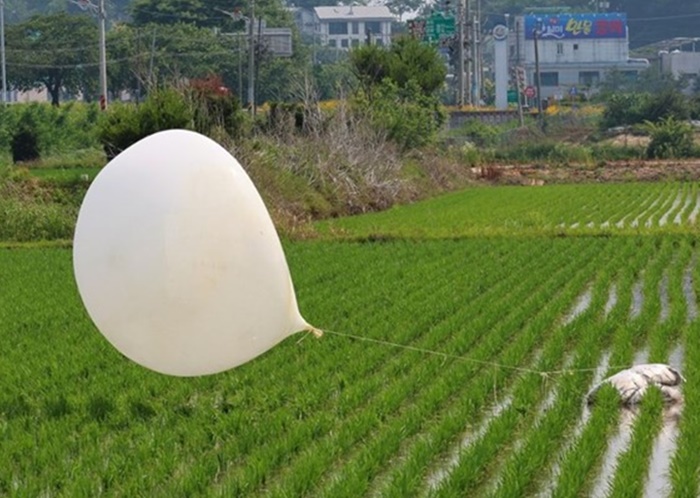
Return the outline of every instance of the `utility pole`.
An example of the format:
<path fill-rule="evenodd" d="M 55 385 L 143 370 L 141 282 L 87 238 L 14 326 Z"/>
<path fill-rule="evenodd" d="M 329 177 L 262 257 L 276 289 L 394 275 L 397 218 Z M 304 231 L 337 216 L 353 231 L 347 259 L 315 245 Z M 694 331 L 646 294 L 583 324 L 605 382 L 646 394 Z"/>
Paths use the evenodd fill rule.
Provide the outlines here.
<path fill-rule="evenodd" d="M 106 110 L 108 102 L 107 73 L 106 64 L 106 12 L 104 0 L 99 0 L 99 5 L 95 4 L 90 0 L 69 0 L 73 3 L 77 5 L 84 11 L 90 10 L 92 13 L 97 15 L 99 27 L 100 59 L 99 67 L 100 69 L 100 106 L 102 110 Z"/>
<path fill-rule="evenodd" d="M 458 62 L 457 68 L 458 74 L 458 90 L 457 103 L 461 108 L 465 103 L 465 21 L 465 8 L 464 4 L 465 0 L 459 0 L 457 6 L 458 38 L 458 48 L 457 46 Z"/>
<path fill-rule="evenodd" d="M 100 46 L 100 80 L 101 88 L 100 105 L 102 110 L 106 110 L 108 103 L 107 73 L 106 62 L 106 13 L 104 0 L 100 0 L 99 11 Z"/>
<path fill-rule="evenodd" d="M 2 75 L 2 102 L 6 104 L 8 100 L 7 91 L 6 62 L 5 37 L 5 29 L 4 10 L 5 4 L 4 0 L 0 0 L 0 59 L 1 59 L 0 63 L 2 67 L 1 69 Z"/>
<path fill-rule="evenodd" d="M 255 102 L 255 41 L 254 34 L 255 12 L 254 13 L 255 5 L 255 0 L 250 0 L 250 7 L 251 9 L 249 21 L 249 48 L 248 71 L 248 102 L 250 106 L 250 111 L 252 116 L 256 115 Z"/>
<path fill-rule="evenodd" d="M 480 1 L 477 0 L 476 14 L 473 19 L 473 37 L 472 42 L 473 46 L 474 76 L 474 105 L 477 107 L 481 105 L 481 77 L 482 69 L 480 39 L 481 35 L 480 16 Z"/>
<path fill-rule="evenodd" d="M 537 96 L 538 119 L 542 127 L 544 123 L 541 93 L 541 77 L 540 70 L 538 41 L 541 27 L 539 19 L 533 33 L 534 43 L 535 69 L 536 86 L 537 92 L 536 98 Z"/>

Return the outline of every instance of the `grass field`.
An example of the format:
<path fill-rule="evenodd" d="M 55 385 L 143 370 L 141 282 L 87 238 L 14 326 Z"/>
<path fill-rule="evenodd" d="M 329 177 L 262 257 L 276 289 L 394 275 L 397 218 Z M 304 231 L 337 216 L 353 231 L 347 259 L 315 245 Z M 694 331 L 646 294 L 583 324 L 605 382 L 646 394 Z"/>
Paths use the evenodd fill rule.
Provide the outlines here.
<path fill-rule="evenodd" d="M 700 469 L 700 373 L 691 367 L 700 363 L 697 298 L 700 294 L 697 236 L 698 183 L 478 188 L 381 213 L 319 224 L 322 239 L 284 243 L 303 315 L 328 333 L 322 338 L 295 336 L 239 369 L 210 377 L 183 379 L 154 374 L 121 357 L 96 331 L 82 308 L 73 280 L 70 249 L 54 247 L 0 249 L 0 496 L 190 496 L 457 497 L 698 496 Z M 623 412 L 608 391 L 592 409 L 584 405 L 584 394 L 605 375 L 636 361 L 664 361 L 680 367 L 686 378 L 684 411 L 678 418 L 652 394 L 636 412 Z"/>

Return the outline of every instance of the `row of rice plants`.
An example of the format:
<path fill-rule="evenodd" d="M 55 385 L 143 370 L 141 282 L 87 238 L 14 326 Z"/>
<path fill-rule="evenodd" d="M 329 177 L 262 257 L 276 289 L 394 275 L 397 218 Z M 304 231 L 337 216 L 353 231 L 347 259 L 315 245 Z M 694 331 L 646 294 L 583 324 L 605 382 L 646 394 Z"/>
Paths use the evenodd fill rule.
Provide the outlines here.
<path fill-rule="evenodd" d="M 29 357 L 35 363 L 42 363 L 53 364 L 52 357 L 56 355 L 42 349 L 32 342 L 37 340 L 36 335 L 37 332 L 44 332 L 43 328 L 39 327 L 33 329 L 29 327 L 22 327 L 22 329 L 17 331 L 16 337 L 21 347 L 23 342 L 28 346 L 24 351 L 35 351 L 39 349 L 37 357 Z M 5 394 L 9 395 L 11 401 L 11 395 L 12 391 L 17 390 L 22 394 L 36 392 L 33 388 L 32 378 L 22 378 L 21 374 L 23 373 L 21 368 L 17 368 L 17 365 L 22 365 L 21 361 L 12 362 L 11 358 L 7 365 L 13 367 L 11 372 L 20 375 L 17 383 L 14 383 L 9 390 L 5 390 Z M 23 318 L 27 317 L 32 319 L 37 317 L 37 310 L 35 309 L 27 313 L 18 313 L 13 316 L 8 316 L 8 320 L 2 322 L 16 326 L 21 326 Z M 3 275 L 6 284 L 8 289 L 29 289 L 20 279 L 22 276 L 14 281 L 7 281 L 7 276 Z M 50 303 L 41 303 L 46 305 L 44 315 L 39 314 L 38 317 L 45 318 L 45 316 L 57 315 L 58 307 L 48 305 Z M 69 270 L 55 280 L 58 281 L 71 281 Z M 4 300 L 3 304 L 6 303 L 12 307 L 12 303 L 18 302 L 16 298 L 21 296 L 21 292 L 17 292 L 13 299 Z M 90 335 L 85 337 L 88 339 L 94 338 L 96 340 L 98 336 L 92 330 L 87 331 Z M 61 371 L 61 367 L 66 370 L 70 370 L 70 361 L 65 364 L 60 365 L 57 370 Z M 7 265 L 3 265 L 4 269 L 12 269 L 14 265 L 10 261 Z M 46 465 L 44 472 L 49 472 L 56 466 Z M 56 300 L 58 301 L 65 297 L 61 291 L 56 296 Z M 62 347 L 55 350 L 60 355 L 64 350 L 69 348 Z M 25 284 L 34 279 L 24 276 Z M 9 336 L 12 338 L 6 343 L 13 343 L 14 336 Z M 47 324 L 51 324 L 56 320 L 46 320 Z M 21 254 L 21 252 L 9 252 L 6 254 Z M 66 385 L 70 386 L 73 384 L 66 379 Z M 69 257 L 65 257 L 65 262 L 69 264 Z M 4 330 L 12 335 L 12 329 L 8 330 Z M 13 351 L 13 353 L 20 353 L 21 349 Z M 85 364 L 89 365 L 93 363 L 88 360 Z M 66 304 L 69 308 L 74 303 Z M 56 272 L 48 272 L 47 275 L 54 276 L 50 274 Z M 4 377 L 7 378 L 12 379 L 12 375 Z M 79 306 L 74 306 L 74 309 L 78 310 Z M 56 345 L 51 340 L 52 347 Z M 41 378 L 40 374 L 34 378 Z M 36 287 L 42 287 L 42 283 Z M 23 269 L 28 269 L 26 265 Z M 22 335 L 27 331 L 27 335 Z M 8 469 L 12 467 L 4 467 Z M 21 302 L 22 305 L 26 303 Z M 80 317 L 82 318 L 84 322 L 84 317 Z M 64 330 L 58 329 L 62 332 Z M 37 323 L 39 326 L 41 323 Z M 80 359 L 85 360 L 85 358 Z"/>
<path fill-rule="evenodd" d="M 655 184 L 653 188 L 647 188 L 637 196 L 632 196 L 637 189 L 624 185 L 610 185 L 604 189 L 587 188 L 575 192 L 588 202 L 584 206 L 568 203 L 561 207 L 562 224 L 579 227 L 600 226 L 613 220 L 622 213 L 639 212 L 640 207 L 651 202 L 659 196 L 664 188 L 672 184 Z"/>
<path fill-rule="evenodd" d="M 360 352 L 358 347 L 354 354 L 363 358 L 362 367 L 357 375 L 344 374 L 341 391 L 333 418 L 329 418 L 329 412 L 319 405 L 327 403 L 328 388 L 333 390 L 333 386 L 308 385 L 304 397 L 309 399 L 312 404 L 305 407 L 303 421 L 297 421 L 278 433 L 276 438 L 267 427 L 262 429 L 266 439 L 238 466 L 230 466 L 220 477 L 222 488 L 230 492 L 241 490 L 252 492 L 258 486 L 273 480 L 282 467 L 287 467 L 307 451 L 307 446 L 321 444 L 337 427 L 339 421 L 346 419 L 360 424 L 360 430 L 366 430 L 373 423 L 372 419 L 357 414 L 367 405 L 381 404 L 381 390 L 383 379 L 369 374 L 377 370 L 384 370 L 383 374 L 393 378 L 397 373 L 390 352 L 386 350 Z M 421 299 L 421 306 L 427 306 L 421 319 L 426 321 L 443 319 L 434 310 L 444 313 L 434 300 L 436 295 L 441 295 L 439 286 L 426 284 L 442 282 L 443 272 L 453 272 L 454 268 L 449 266 L 450 260 L 436 257 L 426 268 L 415 268 L 412 277 L 417 283 L 403 287 L 407 292 L 417 291 Z M 367 269 L 353 279 L 354 292 L 349 291 L 343 295 L 351 304 L 355 299 L 368 300 L 368 292 L 376 292 L 377 285 L 383 285 L 387 277 L 386 269 L 400 270 L 397 266 L 387 261 L 387 255 L 396 250 L 392 247 L 385 247 L 375 270 L 375 263 L 370 263 Z M 380 309 L 387 304 L 380 298 L 376 303 L 366 302 L 363 308 L 351 313 L 363 328 L 375 321 Z M 411 343 L 418 338 L 420 322 L 410 324 L 404 316 L 382 322 L 399 327 L 401 340 Z M 325 356 L 315 367 L 322 371 L 329 371 L 348 360 L 349 351 L 335 348 L 333 354 Z M 350 446 L 353 440 L 340 437 L 336 440 L 336 452 Z M 305 369 L 305 364 L 292 361 L 289 366 L 293 370 Z M 303 437 L 311 427 L 314 431 L 314 438 Z M 404 253 L 404 262 L 416 257 Z M 326 421 L 320 428 L 317 424 L 319 419 Z M 290 381 L 295 381 L 293 372 L 289 372 Z M 323 341 L 334 341 L 335 337 L 326 337 Z M 254 466 L 249 465 L 251 460 L 259 463 Z M 307 481 L 306 486 L 310 485 L 314 481 Z M 262 464 L 267 470 L 261 472 Z M 370 248 L 364 248 L 366 254 Z"/>
<path fill-rule="evenodd" d="M 581 338 L 574 352 L 570 354 L 570 374 L 558 379 L 557 392 L 552 395 L 545 406 L 541 407 L 541 413 L 531 430 L 517 443 L 518 449 L 507 462 L 499 485 L 493 492 L 498 496 L 520 496 L 533 493 L 537 487 L 551 488 L 548 481 L 552 479 L 551 467 L 556 463 L 553 459 L 560 452 L 573 425 L 579 418 L 583 395 L 590 386 L 591 378 L 595 369 L 591 368 L 598 360 L 602 348 L 606 342 L 607 329 L 601 321 L 604 313 L 610 285 L 610 274 L 614 274 L 625 255 L 630 256 L 631 244 L 627 244 L 626 251 L 621 245 L 616 253 L 621 260 L 610 259 L 610 265 L 602 270 L 592 294 L 591 304 L 585 312 L 576 319 L 576 337 Z M 569 339 L 569 343 L 572 348 L 578 343 Z"/>
<path fill-rule="evenodd" d="M 326 474 L 326 479 L 331 478 L 329 495 L 338 496 L 338 492 L 344 495 L 356 495 L 359 491 L 351 486 L 351 476 L 362 476 L 363 482 L 368 481 L 367 470 L 353 472 L 353 466 L 373 465 L 378 470 L 377 458 L 383 454 L 391 454 L 391 449 L 410 433 L 412 427 L 417 427 L 441 399 L 449 399 L 449 393 L 461 387 L 453 382 L 441 386 L 439 377 L 445 378 L 446 371 L 452 367 L 446 367 L 439 361 L 434 360 L 426 361 L 415 353 L 402 353 L 406 366 L 405 376 L 415 376 L 414 371 L 427 367 L 431 369 L 428 376 L 422 375 L 420 381 L 424 384 L 415 387 L 410 397 L 406 397 L 398 408 L 404 408 L 396 414 L 403 421 L 392 426 L 401 428 L 400 438 L 391 428 L 375 431 L 374 442 L 370 444 L 372 437 L 366 439 L 368 446 L 363 447 L 361 454 L 367 454 L 367 459 L 355 455 L 345 458 L 341 468 L 340 462 L 334 465 L 340 469 L 337 473 Z M 458 353 L 479 337 L 474 333 L 464 336 L 454 332 L 464 327 L 464 323 L 469 323 L 471 313 L 479 313 L 491 303 L 487 300 L 477 300 L 464 306 L 467 313 L 460 311 L 449 322 L 437 324 L 428 331 L 430 335 L 448 338 L 450 342 L 441 344 L 439 349 Z M 297 489 L 284 485 L 274 493 L 285 494 L 295 494 Z M 386 424 L 389 424 L 394 413 L 383 411 Z M 333 490 L 333 481 L 342 483 L 342 490 Z M 508 296 L 505 300 L 512 299 L 504 286 L 500 290 L 503 295 Z M 305 458 L 299 465 L 310 465 L 309 460 Z M 315 451 L 309 458 L 317 459 L 319 454 Z M 433 379 L 431 383 L 425 384 L 426 378 Z M 330 458 L 337 458 L 341 455 L 331 454 Z M 395 386 L 391 385 L 388 390 L 395 391 Z M 506 281 L 505 284 L 512 286 L 512 282 Z M 299 474 L 298 469 L 295 469 L 294 475 Z M 334 451 L 332 444 L 328 449 Z M 497 293 L 489 298 L 496 298 Z M 324 486 L 321 480 L 319 487 Z M 457 340 L 464 343 L 460 345 Z M 408 400 L 410 405 L 406 406 Z"/>
<path fill-rule="evenodd" d="M 657 200 L 664 188 L 672 188 L 674 184 L 660 184 L 654 189 L 645 189 L 642 193 L 635 189 L 625 188 L 625 185 L 618 185 L 617 193 L 621 200 L 613 205 L 613 209 L 609 210 L 612 214 L 602 223 L 608 223 L 608 226 L 613 226 L 618 228 L 622 228 L 626 226 L 633 226 L 634 220 L 652 204 Z"/>
<path fill-rule="evenodd" d="M 625 497 L 638 497 L 644 495 L 645 477 L 648 467 L 653 441 L 662 424 L 662 411 L 664 403 L 661 391 L 657 389 L 650 389 L 645 395 L 639 408 L 639 414 L 634 424 L 630 445 L 625 452 L 618 460 L 615 476 L 608 496 L 612 498 Z"/>
<path fill-rule="evenodd" d="M 654 252 L 642 275 L 644 300 L 641 312 L 620 329 L 625 332 L 618 337 L 627 339 L 626 349 L 623 341 L 618 341 L 611 356 L 620 360 L 620 365 L 631 363 L 635 350 L 646 353 L 648 349 L 648 340 L 657 331 L 663 332 L 661 317 L 661 296 L 660 291 L 670 262 L 676 263 L 677 255 L 671 239 L 656 241 Z M 639 440 L 637 425 L 644 420 L 637 420 L 633 413 L 625 411 L 620 422 L 618 440 L 609 442 L 606 458 L 607 466 L 600 470 L 593 493 L 600 493 L 609 486 L 611 481 L 624 482 L 631 480 L 640 482 L 638 489 L 643 490 L 648 467 L 652 443 L 659 427 L 647 427 L 643 429 L 651 434 L 647 439 Z M 636 362 L 649 360 L 638 353 Z M 626 477 L 621 481 L 619 475 L 627 472 Z M 609 374 L 620 369 L 611 369 Z M 634 349 L 629 348 L 630 344 L 634 345 Z M 630 430 L 630 425 L 636 428 Z M 633 337 L 628 336 L 631 332 Z"/>
<path fill-rule="evenodd" d="M 683 414 L 679 422 L 679 429 L 682 436 L 677 439 L 677 447 L 671 463 L 672 488 L 670 496 L 677 497 L 696 496 L 700 495 L 700 486 L 698 480 L 700 473 L 700 453 L 697 449 L 700 438 L 700 377 L 700 369 L 694 367 L 700 363 L 700 321 L 696 320 L 689 323 L 682 333 L 682 340 L 684 355 L 684 368 L 683 373 L 686 380 L 683 387 L 684 403 Z M 700 266 L 698 262 L 697 249 L 693 256 L 694 263 L 693 272 L 693 278 L 694 296 L 700 296 Z"/>
<path fill-rule="evenodd" d="M 254 417 L 257 412 L 258 414 L 258 410 L 265 411 L 265 408 L 273 408 L 268 401 L 269 397 L 268 399 L 263 398 L 257 400 L 256 406 L 249 406 L 247 410 L 242 410 L 247 413 L 252 413 Z M 263 427 L 272 422 L 274 422 L 275 418 L 274 416 L 275 414 L 274 409 L 271 413 L 269 412 L 264 415 L 266 415 L 265 420 L 258 424 L 254 424 L 249 427 L 247 427 L 248 431 L 247 431 L 242 434 L 246 434 L 250 433 L 255 434 L 256 431 L 254 426 L 259 425 Z M 17 384 L 14 385 L 18 387 L 23 386 L 17 390 L 22 391 L 26 391 L 28 387 L 31 393 L 31 383 L 26 381 L 31 379 L 24 378 L 19 378 Z M 44 357 L 39 357 L 36 363 L 40 363 L 48 361 L 49 363 L 53 363 L 51 354 L 46 354 L 46 351 L 41 351 L 39 355 Z M 31 351 L 36 349 L 36 345 L 32 343 L 31 339 L 27 340 L 33 336 L 28 336 L 24 338 L 27 342 L 29 347 L 25 350 Z M 11 324 L 21 323 L 17 316 L 10 316 L 5 323 L 13 323 Z M 19 279 L 16 281 L 5 282 L 8 284 L 8 288 L 13 288 L 21 286 Z M 94 334 L 96 335 L 85 336 L 89 338 L 93 338 L 96 340 L 98 336 L 97 336 L 92 329 L 87 332 L 90 334 Z M 45 465 L 47 466 L 41 472 L 51 472 L 52 467 L 58 467 L 56 466 Z M 46 309 L 48 315 L 56 313 L 56 310 L 51 307 Z M 99 467 L 101 458 L 98 454 L 98 458 L 95 458 L 95 466 Z M 435 276 L 433 271 L 432 275 L 431 273 L 422 276 L 427 280 L 431 277 Z M 126 470 L 128 475 L 130 469 L 128 468 L 121 467 L 121 470 Z M 9 304 L 15 301 L 9 299 L 4 302 Z M 66 257 L 64 262 L 69 264 L 69 257 Z M 67 275 L 63 274 L 59 279 L 60 280 L 61 278 L 66 279 Z M 27 314 L 31 317 L 34 315 L 34 311 Z M 66 380 L 66 385 L 70 386 L 72 384 Z M 235 406 L 231 409 L 236 410 L 240 407 Z M 60 475 L 60 466 L 59 469 L 55 474 Z M 12 269 L 12 264 L 8 264 L 7 267 Z M 142 373 L 138 366 L 136 368 L 138 372 Z M 230 454 L 234 455 L 239 454 L 235 451 Z M 60 293 L 56 297 L 60 300 L 61 298 Z M 13 367 L 14 372 L 20 373 L 20 370 L 15 370 Z M 87 366 L 91 364 L 90 361 L 86 361 Z M 151 397 L 147 392 L 145 398 Z M 239 442 L 242 438 L 238 438 L 237 436 L 236 441 Z M 24 331 L 18 331 L 18 335 L 20 335 Z M 441 266 L 438 264 L 436 264 L 436 268 L 439 268 Z M 177 451 L 173 451 L 172 454 L 177 454 Z M 41 479 L 37 479 L 36 482 L 41 482 Z M 239 453 L 241 454 L 245 455 L 245 451 Z M 117 458 L 112 457 L 111 460 L 115 460 Z M 270 390 L 274 391 L 274 384 L 272 385 L 273 389 Z M 235 399 L 233 401 L 228 403 L 235 403 Z M 245 418 L 243 421 L 243 425 L 245 425 Z M 9 466 L 5 469 L 12 469 Z M 150 473 L 157 475 L 157 472 Z M 66 251 L 65 255 L 68 256 L 68 254 Z M 454 272 L 454 268 L 450 270 Z M 70 351 L 68 351 L 68 355 L 70 355 Z M 148 378 L 148 374 L 144 376 Z M 266 388 L 270 389 L 270 385 Z M 242 442 L 243 448 L 245 446 Z M 63 266 L 69 266 L 67 265 L 60 265 Z M 57 275 L 51 275 L 55 277 Z M 421 283 L 416 285 L 422 285 Z M 75 309 L 79 309 L 77 306 Z M 21 362 L 17 362 L 18 365 Z M 257 405 L 263 405 L 258 407 Z M 36 414 L 40 416 L 42 414 Z M 27 474 L 31 476 L 33 474 Z M 364 265 L 366 266 L 367 261 Z M 13 364 L 14 368 L 16 365 Z M 11 340 L 7 342 L 12 342 Z M 70 366 L 69 364 L 65 366 Z M 152 382 L 147 382 L 150 384 Z M 457 249 L 457 246 L 454 247 Z M 28 331 L 32 332 L 31 330 Z M 41 286 L 41 284 L 38 285 Z M 15 254 L 17 253 L 12 253 Z M 65 272 L 68 273 L 70 272 Z M 83 318 L 85 317 L 80 317 Z M 70 348 L 65 348 L 68 349 Z M 288 355 L 291 356 L 293 355 Z M 37 410 L 32 410 L 35 411 Z M 26 456 L 25 459 L 26 461 Z M 145 483 L 140 483 L 143 484 Z"/>
<path fill-rule="evenodd" d="M 620 417 L 619 396 L 611 388 L 610 392 L 600 392 L 588 418 L 581 421 L 584 425 L 570 443 L 567 450 L 561 457 L 555 486 L 552 492 L 552 497 L 571 497 L 589 495 L 593 471 L 598 467 Z M 653 245 L 647 242 L 642 250 L 635 239 L 631 239 L 631 243 L 637 253 L 629 259 L 626 264 L 620 265 L 615 290 L 617 294 L 617 302 L 600 326 L 606 336 L 611 336 L 617 346 L 624 348 L 628 337 L 625 331 L 625 324 L 629 318 L 632 304 L 632 289 L 636 282 L 640 271 L 646 264 L 653 251 Z M 611 339 L 605 338 L 601 340 L 601 347 L 607 347 Z M 612 366 L 611 371 L 620 368 Z"/>
<path fill-rule="evenodd" d="M 602 230 L 635 233 L 642 231 L 676 232 L 686 230 L 695 223 L 698 213 L 698 183 L 634 183 L 630 184 L 601 184 L 555 185 L 535 188 L 519 187 L 492 187 L 474 188 L 439 197 L 416 205 L 403 206 L 384 212 L 323 222 L 317 225 L 320 232 L 349 237 L 403 236 L 414 237 L 448 237 L 499 234 L 504 235 L 522 233 L 596 233 Z"/>
<path fill-rule="evenodd" d="M 587 310 L 576 318 L 575 322 L 569 325 L 570 331 L 567 337 L 567 345 L 572 349 L 571 374 L 554 379 L 557 392 L 552 400 L 529 431 L 523 437 L 518 448 L 505 464 L 502 478 L 494 492 L 495 496 L 522 496 L 533 493 L 549 476 L 548 469 L 566 439 L 567 434 L 578 419 L 582 403 L 582 394 L 589 389 L 594 370 L 590 367 L 599 361 L 608 330 L 602 323 L 604 308 L 613 279 L 622 263 L 634 254 L 634 244 L 627 240 L 623 245 L 618 243 L 612 257 L 607 263 L 605 267 L 600 269 L 592 293 L 591 303 Z"/>
<path fill-rule="evenodd" d="M 452 378 L 470 378 L 470 384 L 459 384 L 461 396 L 456 397 L 432 419 L 425 421 L 421 436 L 408 441 L 408 445 L 404 444 L 403 457 L 394 461 L 393 467 L 381 481 L 378 491 L 381 496 L 403 496 L 416 494 L 418 489 L 429 480 L 429 472 L 447 467 L 449 470 L 452 448 L 461 444 L 465 431 L 470 425 L 478 423 L 486 414 L 486 410 L 493 401 L 493 395 L 509 389 L 518 372 L 487 365 L 472 365 L 467 373 L 457 376 L 447 373 Z M 504 354 L 503 358 L 507 358 L 511 365 L 529 366 L 527 358 L 533 357 L 539 347 L 533 337 L 539 334 L 544 341 L 548 332 L 559 317 L 544 314 L 540 307 L 532 322 L 525 325 L 522 317 L 511 323 L 507 320 L 500 320 L 493 329 L 487 323 L 482 333 L 500 333 L 500 329 L 507 333 L 515 328 L 522 328 L 523 330 Z M 565 269 L 564 278 L 570 272 L 574 272 L 578 269 L 574 266 Z M 548 298 L 540 295 L 535 299 L 529 299 L 537 305 L 541 305 L 540 297 Z"/>
<path fill-rule="evenodd" d="M 542 378 L 537 375 L 524 375 L 519 378 L 513 390 L 513 402 L 494 419 L 482 438 L 461 452 L 458 464 L 436 490 L 438 496 L 458 496 L 466 489 L 477 493 L 481 486 L 487 484 L 489 476 L 499 458 L 506 456 L 513 448 L 508 446 L 522 433 L 526 431 L 537 415 L 536 408 L 547 395 L 548 388 L 543 390 Z M 570 341 L 577 339 L 570 333 L 576 329 L 573 324 L 563 327 L 553 325 L 554 330 L 542 337 L 542 331 L 536 331 L 542 350 L 534 370 L 545 371 L 561 368 Z M 592 270 L 601 263 L 594 257 L 570 275 L 569 286 L 561 287 L 559 297 L 565 297 L 565 301 L 558 301 L 558 319 L 562 319 L 566 309 L 570 307 L 590 279 Z M 547 308 L 556 309 L 553 301 Z M 605 254 L 604 250 L 598 257 Z"/>

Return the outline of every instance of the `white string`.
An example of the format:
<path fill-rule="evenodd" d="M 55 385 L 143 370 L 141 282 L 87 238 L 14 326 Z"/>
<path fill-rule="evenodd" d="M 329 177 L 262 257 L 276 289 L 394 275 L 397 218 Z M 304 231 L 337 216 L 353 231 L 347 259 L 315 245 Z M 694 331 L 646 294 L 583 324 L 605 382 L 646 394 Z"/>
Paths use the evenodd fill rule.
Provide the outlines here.
<path fill-rule="evenodd" d="M 465 356 L 442 352 L 419 347 L 396 343 L 389 341 L 324 329 L 323 333 L 349 338 L 356 340 L 389 346 L 442 357 L 445 359 L 455 359 L 498 368 L 539 375 L 546 378 L 552 375 L 568 374 L 598 371 L 598 367 L 573 369 L 559 369 L 546 371 L 542 371 L 530 368 L 516 366 L 472 358 Z M 628 368 L 629 364 L 625 366 L 608 366 L 608 369 L 612 368 L 616 369 Z"/>

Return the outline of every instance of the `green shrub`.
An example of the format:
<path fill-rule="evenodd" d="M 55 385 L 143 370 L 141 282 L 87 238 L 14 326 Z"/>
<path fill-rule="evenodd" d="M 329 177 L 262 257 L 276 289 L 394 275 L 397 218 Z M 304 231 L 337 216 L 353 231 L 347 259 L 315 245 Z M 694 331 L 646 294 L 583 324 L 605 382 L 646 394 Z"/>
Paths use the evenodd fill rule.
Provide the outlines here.
<path fill-rule="evenodd" d="M 0 154 L 9 157 L 13 155 L 13 140 L 19 140 L 15 137 L 20 131 L 25 132 L 30 131 L 36 141 L 36 145 L 39 156 L 43 158 L 58 154 L 71 154 L 78 150 L 93 149 L 101 147 L 97 135 L 97 124 L 100 113 L 97 105 L 78 102 L 70 102 L 60 107 L 54 107 L 47 103 L 15 104 L 11 106 L 0 106 Z M 15 147 L 19 146 L 18 142 Z"/>
<path fill-rule="evenodd" d="M 404 149 L 412 149 L 421 147 L 434 142 L 440 129 L 446 120 L 446 116 L 436 97 L 423 93 L 417 83 L 411 79 L 402 88 L 389 79 L 385 79 L 375 90 L 371 103 L 359 97 L 356 103 L 360 112 L 368 114 L 375 128 L 386 133 L 388 138 Z"/>
<path fill-rule="evenodd" d="M 194 80 L 190 83 L 188 94 L 193 112 L 194 128 L 197 132 L 207 135 L 212 135 L 217 129 L 222 129 L 230 136 L 235 138 L 242 135 L 246 118 L 246 114 L 241 107 L 239 100 L 235 97 L 225 85 L 221 77 L 213 75 L 206 78 Z"/>
<path fill-rule="evenodd" d="M 184 96 L 173 89 L 153 91 L 142 105 L 127 104 L 115 104 L 109 108 L 99 127 L 99 137 L 109 160 L 120 152 L 139 140 L 156 132 L 169 129 L 193 129 L 193 113 Z"/>
<path fill-rule="evenodd" d="M 16 130 L 12 135 L 11 144 L 12 158 L 14 163 L 37 160 L 40 156 L 38 141 L 38 135 L 36 125 L 29 115 L 25 115 L 18 125 Z"/>
<path fill-rule="evenodd" d="M 657 94 L 641 93 L 612 94 L 605 103 L 606 105 L 600 125 L 605 129 L 618 126 L 630 126 L 648 121 L 656 122 L 671 116 L 678 120 L 684 120 L 690 118 L 692 105 L 690 101 L 683 94 L 676 90 L 670 89 Z"/>
<path fill-rule="evenodd" d="M 668 117 L 656 123 L 648 121 L 644 124 L 651 138 L 646 150 L 646 154 L 648 158 L 661 159 L 689 157 L 692 153 L 693 149 L 693 129 L 691 125 L 686 122 L 676 120 L 674 117 Z"/>
<path fill-rule="evenodd" d="M 487 124 L 478 119 L 469 119 L 459 128 L 459 134 L 466 137 L 477 146 L 482 147 L 488 147 L 496 145 L 499 135 L 499 129 L 495 126 Z"/>
<path fill-rule="evenodd" d="M 621 126 L 627 126 L 644 121 L 642 109 L 649 97 L 646 93 L 614 93 L 607 99 L 601 120 L 601 128 L 606 129 Z"/>

